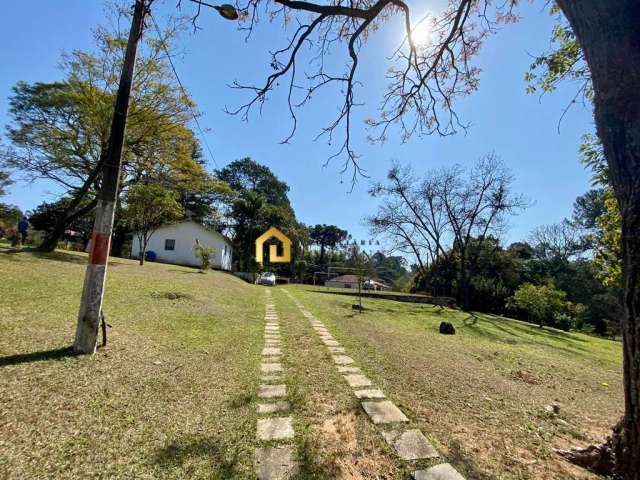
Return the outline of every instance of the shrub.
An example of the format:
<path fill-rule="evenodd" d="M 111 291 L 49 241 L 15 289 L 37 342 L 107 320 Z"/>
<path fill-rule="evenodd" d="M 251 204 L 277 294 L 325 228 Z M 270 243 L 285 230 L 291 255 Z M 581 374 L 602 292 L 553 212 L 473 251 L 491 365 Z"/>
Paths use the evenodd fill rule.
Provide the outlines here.
<path fill-rule="evenodd" d="M 203 245 L 202 246 L 197 239 L 193 247 L 195 255 L 196 255 L 200 261 L 200 269 L 203 273 L 211 267 L 212 259 L 216 251 L 214 247 Z"/>

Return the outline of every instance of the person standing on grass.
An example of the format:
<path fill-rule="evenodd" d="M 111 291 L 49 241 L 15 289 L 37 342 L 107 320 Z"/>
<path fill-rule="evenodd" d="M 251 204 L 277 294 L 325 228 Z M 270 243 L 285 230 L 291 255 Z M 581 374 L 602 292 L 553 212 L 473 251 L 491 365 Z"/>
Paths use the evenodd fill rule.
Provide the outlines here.
<path fill-rule="evenodd" d="M 18 226 L 18 231 L 20 235 L 20 241 L 22 245 L 24 245 L 26 241 L 28 235 L 29 223 L 26 217 L 22 217 L 22 218 L 18 223 L 17 228 Z"/>

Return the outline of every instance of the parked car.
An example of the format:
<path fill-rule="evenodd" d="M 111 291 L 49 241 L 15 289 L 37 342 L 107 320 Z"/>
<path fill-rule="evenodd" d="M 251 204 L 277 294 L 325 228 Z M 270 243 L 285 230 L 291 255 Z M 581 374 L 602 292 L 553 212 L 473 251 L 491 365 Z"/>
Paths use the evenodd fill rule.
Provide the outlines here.
<path fill-rule="evenodd" d="M 265 272 L 260 275 L 259 280 L 259 284 L 263 285 L 274 286 L 275 286 L 276 282 L 276 277 L 274 273 L 270 272 Z"/>

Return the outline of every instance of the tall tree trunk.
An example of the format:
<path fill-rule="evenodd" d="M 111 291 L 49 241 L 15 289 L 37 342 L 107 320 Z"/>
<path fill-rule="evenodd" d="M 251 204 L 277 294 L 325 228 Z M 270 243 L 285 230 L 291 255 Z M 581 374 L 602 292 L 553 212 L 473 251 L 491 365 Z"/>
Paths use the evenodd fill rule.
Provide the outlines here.
<path fill-rule="evenodd" d="M 91 202 L 76 211 L 70 212 L 68 208 L 65 212 L 65 215 L 61 216 L 56 222 L 51 232 L 49 232 L 42 242 L 38 249 L 45 252 L 52 252 L 57 246 L 64 233 L 64 232 L 71 223 L 85 215 L 89 214 L 95 207 L 97 203 L 97 199 L 94 198 Z"/>
<path fill-rule="evenodd" d="M 146 243 L 141 236 L 138 236 L 139 246 L 139 264 L 141 267 L 144 263 L 144 259 L 146 251 Z"/>
<path fill-rule="evenodd" d="M 620 208 L 622 219 L 621 242 L 625 315 L 622 321 L 625 413 L 614 439 L 617 473 L 625 479 L 640 480 L 640 474 L 640 0 L 556 0 L 568 19 L 579 41 L 590 69 L 594 91 L 595 118 L 598 134 L 603 144 L 612 183 Z"/>
<path fill-rule="evenodd" d="M 466 251 L 460 251 L 459 274 L 459 282 L 457 300 L 461 308 L 466 311 L 470 309 L 469 280 L 469 275 L 467 261 L 467 256 Z"/>

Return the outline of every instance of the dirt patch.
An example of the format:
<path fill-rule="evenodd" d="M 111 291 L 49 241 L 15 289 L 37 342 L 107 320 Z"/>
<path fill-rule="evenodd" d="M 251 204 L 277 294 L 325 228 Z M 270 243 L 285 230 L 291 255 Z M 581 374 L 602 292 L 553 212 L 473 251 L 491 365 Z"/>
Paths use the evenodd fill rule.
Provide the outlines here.
<path fill-rule="evenodd" d="M 151 295 L 153 298 L 160 299 L 164 299 L 176 301 L 181 300 L 194 300 L 194 297 L 192 295 L 180 292 L 152 292 Z"/>
<path fill-rule="evenodd" d="M 354 413 L 340 413 L 326 420 L 318 427 L 319 433 L 327 444 L 340 445 L 340 451 L 351 453 L 357 448 L 356 433 L 356 421 Z"/>
<path fill-rule="evenodd" d="M 329 460 L 333 478 L 337 480 L 355 480 L 392 478 L 395 467 L 388 457 L 364 445 L 359 441 L 358 428 L 358 419 L 354 412 L 342 412 L 327 419 L 315 427 L 320 446 L 323 451 L 325 457 Z"/>
<path fill-rule="evenodd" d="M 542 384 L 542 379 L 530 372 L 523 370 L 512 371 L 512 377 L 525 383 L 532 385 L 538 385 Z"/>

